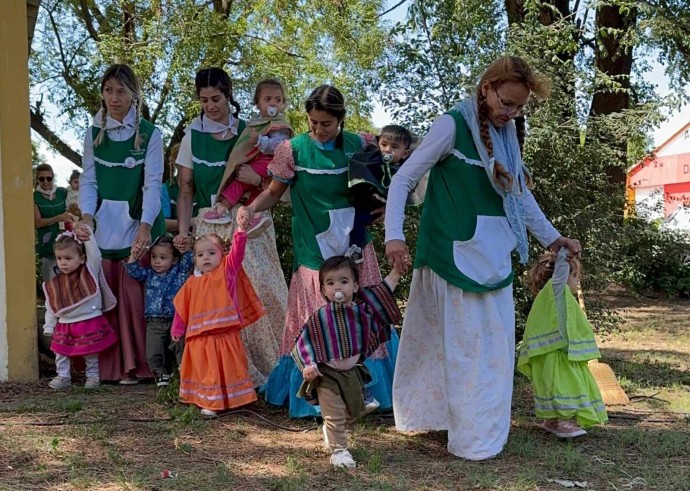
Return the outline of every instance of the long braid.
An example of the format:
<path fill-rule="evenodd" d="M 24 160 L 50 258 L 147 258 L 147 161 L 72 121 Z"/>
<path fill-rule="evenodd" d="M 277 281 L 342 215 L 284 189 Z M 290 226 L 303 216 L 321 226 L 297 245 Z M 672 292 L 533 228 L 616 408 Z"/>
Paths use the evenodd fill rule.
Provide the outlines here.
<path fill-rule="evenodd" d="M 489 158 L 493 158 L 493 144 L 490 135 L 489 129 L 488 110 L 485 96 L 480 96 L 478 103 L 478 111 L 480 126 L 480 134 L 482 141 L 486 147 Z M 493 179 L 495 183 L 501 187 L 504 191 L 508 191 L 512 188 L 513 178 L 500 162 L 494 161 Z"/>
<path fill-rule="evenodd" d="M 142 100 L 140 95 L 136 95 L 136 99 L 133 102 L 135 106 L 136 112 L 135 121 L 136 119 L 136 125 L 134 145 L 135 150 L 139 151 L 141 146 L 142 139 L 141 138 L 140 132 L 141 110 Z"/>
<path fill-rule="evenodd" d="M 94 142 L 94 146 L 97 146 L 101 144 L 103 140 L 105 134 L 107 121 L 107 107 L 105 102 L 102 98 L 101 105 L 101 127 L 99 132 Z"/>
<path fill-rule="evenodd" d="M 517 137 L 520 149 L 521 157 L 524 153 L 524 145 L 526 133 L 526 124 L 525 115 L 515 118 L 515 124 Z M 523 164 L 523 174 L 525 178 L 525 182 L 528 189 L 533 189 L 534 183 L 531 174 Z"/>
<path fill-rule="evenodd" d="M 234 99 L 231 92 L 229 95 L 228 99 L 230 103 L 235 109 L 235 110 L 232 114 L 234 115 L 233 116 L 237 118 L 240 112 L 240 105 Z"/>

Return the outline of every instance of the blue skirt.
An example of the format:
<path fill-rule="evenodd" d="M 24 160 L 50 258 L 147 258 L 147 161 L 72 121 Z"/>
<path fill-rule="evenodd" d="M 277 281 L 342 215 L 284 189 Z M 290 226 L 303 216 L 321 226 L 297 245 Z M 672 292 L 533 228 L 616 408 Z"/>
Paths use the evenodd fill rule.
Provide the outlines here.
<path fill-rule="evenodd" d="M 280 359 L 268 378 L 266 383 L 260 388 L 259 392 L 268 403 L 275 406 L 288 407 L 290 418 L 305 418 L 321 416 L 319 406 L 312 406 L 303 399 L 296 396 L 303 380 L 302 374 L 297 367 L 291 355 L 283 355 Z M 366 386 L 380 404 L 379 411 L 383 412 L 392 410 L 392 385 L 399 340 L 396 330 L 392 329 L 390 341 L 385 345 L 389 356 L 385 358 L 370 358 L 364 361 L 372 376 L 372 381 Z"/>

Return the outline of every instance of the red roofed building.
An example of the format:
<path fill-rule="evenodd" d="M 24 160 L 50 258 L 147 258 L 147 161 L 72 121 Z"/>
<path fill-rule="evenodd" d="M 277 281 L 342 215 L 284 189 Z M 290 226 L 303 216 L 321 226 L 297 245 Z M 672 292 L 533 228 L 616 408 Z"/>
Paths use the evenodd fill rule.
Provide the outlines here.
<path fill-rule="evenodd" d="M 630 202 L 635 204 L 635 209 L 640 213 L 647 214 L 652 218 L 662 218 L 668 216 L 684 205 L 690 206 L 690 121 L 665 142 L 654 150 L 652 154 L 630 168 L 627 174 L 628 195 Z"/>

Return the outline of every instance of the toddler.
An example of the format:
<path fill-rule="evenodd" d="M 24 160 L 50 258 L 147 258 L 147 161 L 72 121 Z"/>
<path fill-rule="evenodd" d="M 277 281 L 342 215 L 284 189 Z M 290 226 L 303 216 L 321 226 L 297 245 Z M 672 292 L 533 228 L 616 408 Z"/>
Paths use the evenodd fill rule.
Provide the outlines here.
<path fill-rule="evenodd" d="M 311 316 L 298 335 L 292 355 L 304 379 L 297 395 L 306 399 L 312 404 L 319 404 L 324 421 L 323 429 L 325 446 L 332 451 L 330 461 L 333 466 L 356 467 L 356 463 L 348 450 L 346 424 L 366 413 L 363 391 L 364 385 L 371 381 L 371 375 L 362 362 L 391 337 L 391 325 L 401 322 L 401 315 L 392 293 L 401 276 L 394 269 L 381 284 L 360 288 L 358 284 L 358 269 L 352 260 L 344 256 L 334 256 L 324 262 L 319 271 L 319 280 L 322 294 L 328 302 Z"/>
<path fill-rule="evenodd" d="M 174 299 L 175 313 L 172 330 L 172 339 L 176 342 L 185 337 L 185 347 L 180 370 L 180 400 L 198 406 L 204 416 L 213 417 L 220 411 L 247 404 L 257 399 L 253 382 L 248 371 L 248 362 L 239 333 L 241 329 L 254 323 L 264 315 L 265 311 L 241 265 L 244 257 L 247 237 L 244 225 L 239 224 L 233 236 L 232 247 L 226 256 L 222 241 L 216 234 L 208 234 L 196 240 L 193 246 L 193 255 L 197 273 L 188 279 Z"/>
<path fill-rule="evenodd" d="M 398 170 L 405 159 L 409 156 L 412 143 L 412 134 L 405 128 L 395 125 L 390 125 L 383 128 L 378 139 L 378 146 L 371 145 L 351 157 L 349 164 L 349 184 L 352 201 L 355 208 L 355 215 L 353 228 L 350 234 L 350 246 L 345 255 L 353 259 L 357 265 L 363 261 L 362 250 L 365 244 L 367 227 L 378 217 L 372 216 L 372 212 L 385 206 L 388 190 L 392 177 Z"/>
<path fill-rule="evenodd" d="M 221 183 L 214 207 L 203 215 L 203 219 L 209 223 L 223 224 L 231 221 L 229 210 L 247 194 L 246 205 L 252 202 L 261 191 L 261 185 L 246 184 L 237 179 L 236 173 L 240 165 L 247 164 L 263 179 L 268 176 L 268 165 L 278 144 L 294 136 L 292 129 L 282 113 L 285 107 L 285 95 L 283 85 L 275 79 L 264 79 L 256 86 L 253 102 L 259 109 L 260 117 L 247 123 L 230 155 Z M 248 228 L 248 235 L 252 237 L 258 235 L 270 225 L 270 218 L 268 214 L 263 214 L 256 217 Z"/>
<path fill-rule="evenodd" d="M 528 276 L 528 285 L 536 297 L 529 314 L 523 339 L 519 352 L 517 369 L 531 380 L 534 394 L 535 412 L 538 418 L 544 418 L 539 427 L 561 438 L 573 438 L 587 434 L 584 428 L 608 421 L 607 415 L 600 391 L 587 365 L 588 360 L 600 358 L 600 353 L 591 327 L 576 298 L 581 270 L 581 265 L 577 257 L 567 261 L 567 249 L 562 248 L 557 255 L 553 253 L 545 253 L 530 270 Z"/>
<path fill-rule="evenodd" d="M 169 386 L 170 380 L 170 374 L 168 370 L 165 357 L 166 351 L 170 347 L 175 355 L 178 367 L 181 361 L 183 349 L 182 342 L 171 343 L 171 330 L 174 313 L 173 299 L 185 282 L 188 277 L 193 265 L 192 253 L 189 251 L 182 255 L 173 245 L 172 239 L 167 236 L 159 236 L 150 247 L 150 265 L 145 267 L 138 264 L 138 259 L 132 254 L 125 266 L 128 275 L 135 280 L 145 284 L 146 349 L 147 361 L 150 369 L 154 374 L 157 387 Z"/>
<path fill-rule="evenodd" d="M 86 380 L 84 387 L 88 389 L 95 388 L 100 385 L 98 354 L 108 348 L 117 341 L 116 335 L 103 313 L 114 308 L 116 304 L 115 297 L 107 285 L 102 271 L 101 254 L 90 228 L 84 224 L 77 224 L 77 232 L 90 235 L 90 239 L 82 243 L 72 231 L 66 231 L 58 235 L 54 244 L 54 251 L 59 273 L 54 278 L 42 284 L 46 300 L 46 312 L 43 330 L 45 335 L 52 336 L 51 349 L 55 354 L 57 376 L 49 382 L 50 388 L 57 390 L 71 388 L 71 358 L 82 356 L 85 361 Z"/>

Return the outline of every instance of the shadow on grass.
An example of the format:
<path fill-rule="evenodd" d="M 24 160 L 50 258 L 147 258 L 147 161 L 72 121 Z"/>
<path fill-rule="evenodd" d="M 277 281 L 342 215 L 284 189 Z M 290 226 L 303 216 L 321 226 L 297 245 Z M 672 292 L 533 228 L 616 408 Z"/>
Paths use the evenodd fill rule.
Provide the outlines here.
<path fill-rule="evenodd" d="M 668 362 L 662 360 L 687 359 L 687 353 L 670 350 L 661 350 L 647 351 L 614 349 L 608 348 L 603 351 L 604 357 L 602 361 L 610 365 L 617 376 L 626 378 L 637 386 L 645 388 L 669 388 L 679 385 L 690 386 L 690 371 L 679 368 L 677 363 Z M 636 355 L 645 356 L 644 360 L 633 359 Z"/>

